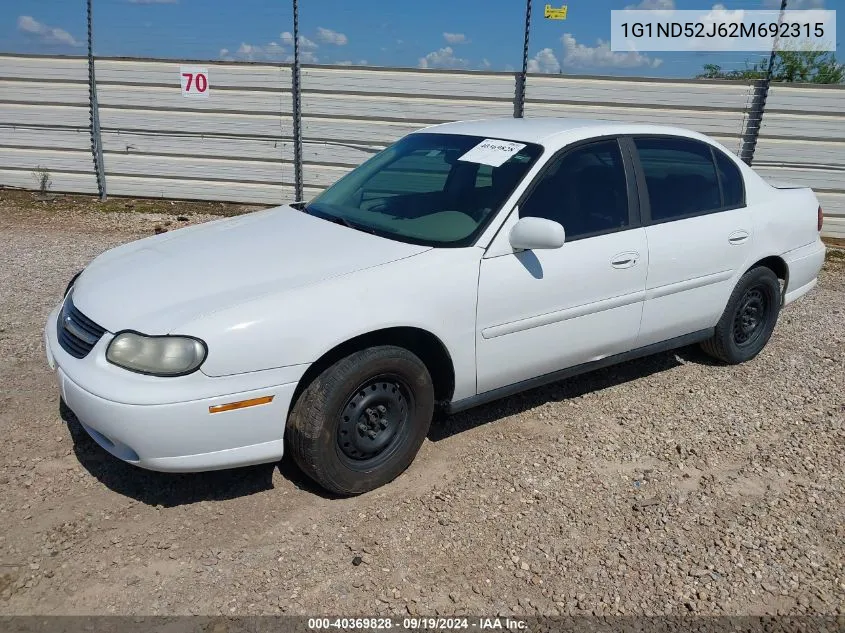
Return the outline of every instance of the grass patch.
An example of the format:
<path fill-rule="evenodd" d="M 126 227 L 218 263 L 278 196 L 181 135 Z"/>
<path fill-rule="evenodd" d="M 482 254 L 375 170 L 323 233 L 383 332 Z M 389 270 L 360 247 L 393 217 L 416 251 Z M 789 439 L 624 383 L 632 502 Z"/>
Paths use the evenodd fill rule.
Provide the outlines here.
<path fill-rule="evenodd" d="M 832 247 L 828 247 L 825 257 L 826 261 L 835 262 L 841 262 L 845 261 L 845 250 L 837 248 Z"/>
<path fill-rule="evenodd" d="M 15 208 L 19 210 L 38 209 L 54 209 L 59 212 L 67 210 L 92 211 L 107 213 L 147 213 L 180 216 L 184 215 L 203 214 L 222 216 L 236 216 L 272 206 L 273 205 L 253 205 L 211 201 L 189 201 L 154 198 L 131 198 L 110 196 L 106 201 L 100 201 L 97 196 L 51 193 L 47 194 L 25 190 L 0 188 L 0 208 Z"/>

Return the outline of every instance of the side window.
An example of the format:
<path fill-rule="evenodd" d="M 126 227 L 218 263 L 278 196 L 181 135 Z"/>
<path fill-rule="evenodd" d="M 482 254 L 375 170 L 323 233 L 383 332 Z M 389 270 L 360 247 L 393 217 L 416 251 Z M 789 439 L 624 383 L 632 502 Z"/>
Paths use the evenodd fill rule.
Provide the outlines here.
<path fill-rule="evenodd" d="M 714 148 L 713 152 L 716 157 L 716 163 L 719 174 L 723 197 L 723 207 L 732 208 L 744 206 L 744 183 L 742 175 L 736 164 L 724 154 Z"/>
<path fill-rule="evenodd" d="M 622 229 L 629 226 L 629 217 L 626 178 L 622 156 L 617 140 L 608 140 L 594 143 L 577 148 L 553 159 L 528 197 L 519 207 L 520 217 L 541 217 L 559 222 L 564 228 L 567 241 L 597 233 Z"/>
<path fill-rule="evenodd" d="M 635 138 L 634 141 L 645 176 L 650 205 L 652 222 L 663 222 L 701 213 L 718 210 L 722 207 L 719 183 L 710 146 L 693 140 L 678 138 Z"/>

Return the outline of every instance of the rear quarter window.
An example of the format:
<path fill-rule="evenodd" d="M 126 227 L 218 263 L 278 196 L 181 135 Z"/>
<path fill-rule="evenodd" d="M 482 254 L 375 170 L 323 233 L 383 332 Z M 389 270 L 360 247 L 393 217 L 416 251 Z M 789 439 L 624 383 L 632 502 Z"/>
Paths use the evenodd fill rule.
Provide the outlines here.
<path fill-rule="evenodd" d="M 716 158 L 716 162 L 723 195 L 723 206 L 727 208 L 734 208 L 744 206 L 745 202 L 744 185 L 743 177 L 739 168 L 733 161 L 720 151 L 714 148 L 713 152 Z"/>

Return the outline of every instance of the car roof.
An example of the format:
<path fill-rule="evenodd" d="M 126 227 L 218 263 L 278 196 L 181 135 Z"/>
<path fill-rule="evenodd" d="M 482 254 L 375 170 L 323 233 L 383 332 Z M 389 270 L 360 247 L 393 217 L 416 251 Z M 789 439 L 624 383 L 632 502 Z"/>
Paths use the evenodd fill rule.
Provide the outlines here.
<path fill-rule="evenodd" d="M 419 131 L 426 133 L 445 133 L 487 137 L 553 146 L 568 143 L 574 140 L 616 134 L 649 134 L 672 135 L 711 141 L 708 137 L 693 131 L 677 127 L 649 124 L 641 124 L 617 121 L 543 117 L 529 118 L 502 118 L 461 121 L 430 126 Z"/>

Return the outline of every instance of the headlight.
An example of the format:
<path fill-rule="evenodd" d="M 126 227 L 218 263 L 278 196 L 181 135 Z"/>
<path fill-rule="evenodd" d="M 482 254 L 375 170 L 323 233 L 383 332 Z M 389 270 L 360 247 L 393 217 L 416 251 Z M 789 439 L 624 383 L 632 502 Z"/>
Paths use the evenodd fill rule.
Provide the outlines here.
<path fill-rule="evenodd" d="M 108 361 L 128 370 L 139 373 L 160 376 L 178 376 L 191 373 L 200 367 L 207 354 L 207 348 L 204 342 L 195 338 L 184 336 L 148 336 L 135 332 L 126 331 L 116 335 L 109 345 L 106 355 Z"/>

